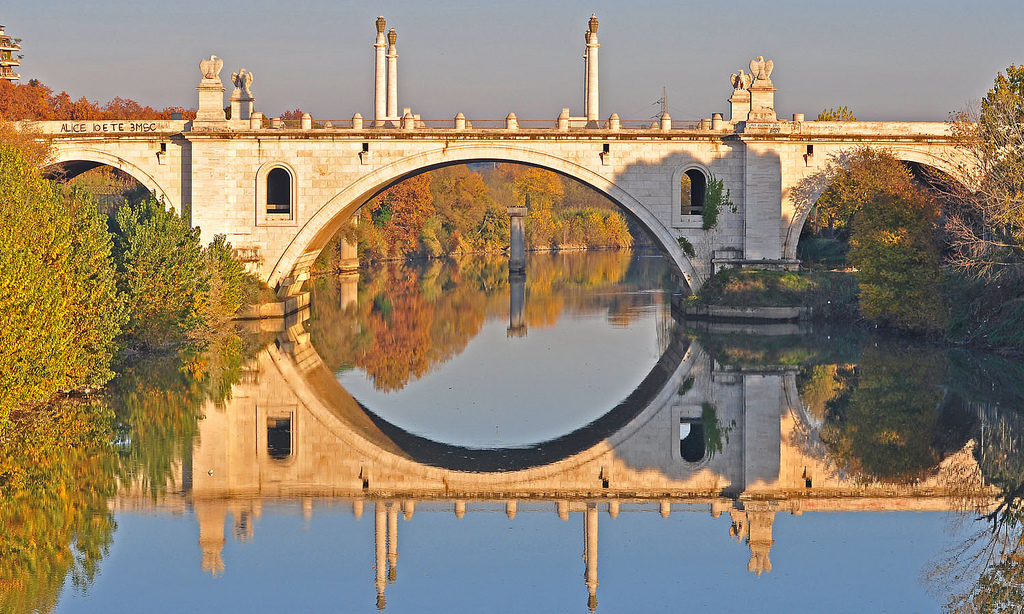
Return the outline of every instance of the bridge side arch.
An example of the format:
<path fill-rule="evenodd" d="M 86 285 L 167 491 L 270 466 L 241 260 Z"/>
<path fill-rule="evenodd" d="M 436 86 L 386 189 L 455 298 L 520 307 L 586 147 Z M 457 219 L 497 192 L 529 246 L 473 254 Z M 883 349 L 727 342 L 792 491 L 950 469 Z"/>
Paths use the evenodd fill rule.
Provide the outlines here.
<path fill-rule="evenodd" d="M 940 153 L 936 153 L 931 146 L 914 146 L 886 145 L 877 148 L 891 154 L 903 163 L 914 163 L 937 170 L 954 180 L 969 186 L 974 182 L 974 166 L 966 155 L 954 147 L 947 145 L 941 146 Z M 808 175 L 789 190 L 791 199 L 795 195 L 806 204 L 798 210 L 798 214 L 791 219 L 784 236 L 783 253 L 785 259 L 795 260 L 799 238 L 807 218 L 821 194 L 829 185 L 823 182 L 815 183 L 813 179 L 814 175 Z"/>
<path fill-rule="evenodd" d="M 80 162 L 90 162 L 115 168 L 129 175 L 149 190 L 157 198 L 163 201 L 167 205 L 181 212 L 181 204 L 173 200 L 170 195 L 155 179 L 152 175 L 133 163 L 123 158 L 99 149 L 62 147 L 58 144 L 50 161 L 45 165 L 44 170 L 49 170 L 69 163 Z"/>
<path fill-rule="evenodd" d="M 376 169 L 345 188 L 325 204 L 298 232 L 275 265 L 268 278 L 268 285 L 274 288 L 296 271 L 308 266 L 355 211 L 381 191 L 411 176 L 442 167 L 473 162 L 509 162 L 543 168 L 580 181 L 606 196 L 638 221 L 648 232 L 667 258 L 675 274 L 695 290 L 700 286 L 693 264 L 679 246 L 673 233 L 643 204 L 611 179 L 569 160 L 539 151 L 515 146 L 477 145 L 458 145 L 442 147 L 401 159 Z"/>

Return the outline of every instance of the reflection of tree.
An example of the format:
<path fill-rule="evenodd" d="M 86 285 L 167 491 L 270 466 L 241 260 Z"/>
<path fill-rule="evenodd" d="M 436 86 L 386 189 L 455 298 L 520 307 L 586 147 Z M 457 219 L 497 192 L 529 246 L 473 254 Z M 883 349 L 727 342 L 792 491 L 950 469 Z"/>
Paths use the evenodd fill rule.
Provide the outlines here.
<path fill-rule="evenodd" d="M 821 432 L 822 439 L 840 462 L 856 473 L 872 479 L 900 482 L 912 481 L 933 471 L 946 452 L 958 449 L 965 443 L 968 433 L 959 427 L 956 404 L 946 403 L 941 383 L 945 379 L 946 365 L 943 354 L 938 350 L 925 347 L 897 346 L 890 344 L 890 348 L 865 348 L 858 367 L 838 367 L 835 376 L 844 390 L 826 404 L 825 424 Z"/>
<path fill-rule="evenodd" d="M 358 367 L 366 372 L 379 390 L 396 390 L 460 353 L 482 328 L 487 318 L 509 318 L 509 292 L 507 260 L 500 256 L 466 256 L 417 264 L 392 262 L 382 264 L 360 275 L 356 304 L 346 302 L 341 294 L 346 282 L 340 276 L 320 276 L 313 285 L 312 316 L 306 324 L 319 354 L 331 370 Z M 665 262 L 656 258 L 634 259 L 629 251 L 607 251 L 546 254 L 531 254 L 528 259 L 526 318 L 530 327 L 539 328 L 556 323 L 563 313 L 605 313 L 615 325 L 625 325 L 659 299 L 656 293 L 627 291 L 631 288 L 645 290 L 660 284 Z"/>
<path fill-rule="evenodd" d="M 174 476 L 174 468 L 190 457 L 194 438 L 198 431 L 197 423 L 207 402 L 221 403 L 230 396 L 231 387 L 240 380 L 243 364 L 255 354 L 255 345 L 251 339 L 247 343 L 234 334 L 225 334 L 203 350 L 186 349 L 176 353 L 139 356 L 118 369 L 118 374 L 111 383 L 108 398 L 115 411 L 123 447 L 121 451 L 124 473 L 130 485 L 147 489 L 154 495 L 163 494 Z"/>
<path fill-rule="evenodd" d="M 27 413 L 16 413 L 0 440 L 0 612 L 52 611 L 66 579 L 70 577 L 75 586 L 83 588 L 91 582 L 98 570 L 100 560 L 106 555 L 115 525 L 108 502 L 116 490 L 117 457 L 112 444 L 111 413 L 100 401 L 63 400 Z"/>
<path fill-rule="evenodd" d="M 967 613 L 984 612 L 1020 612 L 1024 599 L 1024 485 L 1024 418 L 1019 413 L 1003 410 L 992 404 L 974 404 L 974 409 L 981 418 L 982 428 L 973 452 L 978 464 L 973 478 L 995 486 L 999 491 L 994 507 L 987 498 L 968 498 L 963 513 L 976 515 L 989 525 L 949 551 L 926 575 L 936 591 L 941 591 L 946 611 Z"/>

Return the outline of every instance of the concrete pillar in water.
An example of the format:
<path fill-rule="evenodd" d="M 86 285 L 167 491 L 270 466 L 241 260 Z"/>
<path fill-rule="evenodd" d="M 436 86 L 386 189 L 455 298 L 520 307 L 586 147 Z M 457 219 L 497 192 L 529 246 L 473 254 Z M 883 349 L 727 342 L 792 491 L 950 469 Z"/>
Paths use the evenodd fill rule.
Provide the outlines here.
<path fill-rule="evenodd" d="M 387 112 L 386 101 L 386 44 L 385 31 L 386 23 L 383 16 L 379 16 L 376 21 L 377 35 L 375 45 L 375 86 L 374 127 L 382 126 Z"/>
<path fill-rule="evenodd" d="M 397 34 L 393 27 L 387 34 L 387 39 L 389 44 L 386 57 L 387 61 L 387 120 L 392 121 L 399 121 L 398 110 L 397 77 L 398 79 L 397 62 L 398 56 L 396 44 Z"/>
<path fill-rule="evenodd" d="M 585 567 L 585 582 L 589 593 L 587 605 L 591 612 L 595 611 L 597 604 L 596 591 L 599 583 L 597 577 L 598 520 L 598 509 L 596 503 L 588 503 L 584 519 L 585 545 L 584 551 Z"/>
<path fill-rule="evenodd" d="M 514 272 L 525 272 L 525 217 L 527 213 L 529 205 L 529 197 L 527 196 L 525 205 L 521 207 L 508 207 L 507 211 L 510 217 L 510 247 L 509 268 L 510 274 Z"/>
<path fill-rule="evenodd" d="M 375 584 L 377 591 L 377 598 L 376 605 L 379 610 L 383 610 L 386 604 L 384 593 L 386 585 L 386 570 L 387 560 L 386 556 L 387 540 L 387 513 L 384 502 L 378 501 L 374 503 L 375 511 Z"/>
<path fill-rule="evenodd" d="M 585 111 L 588 127 L 599 119 L 598 68 L 598 52 L 599 46 L 597 34 L 598 20 L 593 13 L 588 23 L 588 29 L 585 35 L 586 43 L 585 65 L 586 73 Z"/>
<path fill-rule="evenodd" d="M 527 335 L 527 327 L 525 317 L 525 284 L 526 276 L 524 271 L 510 271 L 509 275 L 510 293 L 510 319 L 509 326 L 507 330 L 507 337 L 522 337 Z"/>

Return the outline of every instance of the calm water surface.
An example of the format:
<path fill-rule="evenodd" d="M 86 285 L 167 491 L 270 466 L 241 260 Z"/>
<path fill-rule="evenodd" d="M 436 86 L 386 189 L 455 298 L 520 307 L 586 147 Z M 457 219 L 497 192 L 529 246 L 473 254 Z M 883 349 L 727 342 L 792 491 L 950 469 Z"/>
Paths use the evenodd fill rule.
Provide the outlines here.
<path fill-rule="evenodd" d="M 223 341 L 203 355 L 154 358 L 123 368 L 107 403 L 116 422 L 112 445 L 88 457 L 70 453 L 62 474 L 81 475 L 78 499 L 8 516 L 4 550 L 16 561 L 0 579 L 0 610 L 15 612 L 229 612 L 676 611 L 687 608 L 837 611 L 968 611 L 967 603 L 1018 607 L 1024 570 L 1019 513 L 1024 456 L 1021 446 L 1024 366 L 1008 360 L 867 335 L 858 330 L 743 326 L 677 322 L 661 257 L 641 252 L 593 252 L 531 256 L 525 277 L 509 277 L 504 260 L 480 256 L 420 266 L 394 265 L 313 280 L 312 309 L 257 333 Z"/>

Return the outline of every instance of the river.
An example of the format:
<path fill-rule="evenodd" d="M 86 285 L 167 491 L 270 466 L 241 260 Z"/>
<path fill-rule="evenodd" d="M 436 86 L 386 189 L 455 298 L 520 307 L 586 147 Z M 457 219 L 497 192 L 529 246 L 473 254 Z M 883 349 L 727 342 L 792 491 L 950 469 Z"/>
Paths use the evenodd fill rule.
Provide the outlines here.
<path fill-rule="evenodd" d="M 508 276 L 507 263 L 496 256 L 469 256 L 417 265 L 388 264 L 355 273 L 314 277 L 310 308 L 281 321 L 256 322 L 202 354 L 156 357 L 123 365 L 103 402 L 114 425 L 89 447 L 53 445 L 39 479 L 53 492 L 77 475 L 73 492 L 42 496 L 27 485 L 5 506 L 0 605 L 5 612 L 343 611 L 348 612 L 670 611 L 688 608 L 769 611 L 966 611 L 969 603 L 1019 604 L 1024 549 L 1019 521 L 1024 468 L 1024 365 L 1012 360 L 883 336 L 852 327 L 691 322 L 680 321 L 665 263 L 655 252 L 597 251 L 530 255 L 525 276 Z"/>

